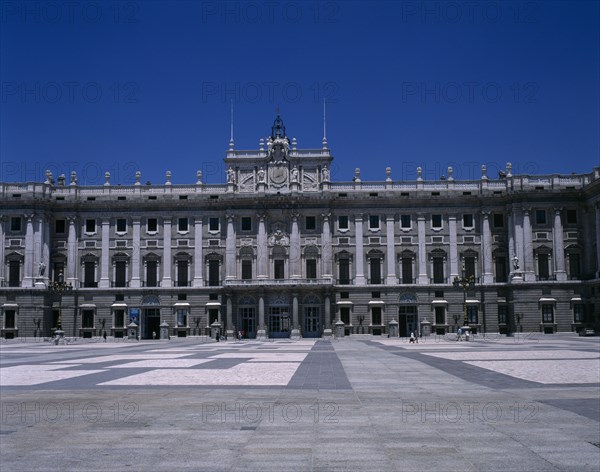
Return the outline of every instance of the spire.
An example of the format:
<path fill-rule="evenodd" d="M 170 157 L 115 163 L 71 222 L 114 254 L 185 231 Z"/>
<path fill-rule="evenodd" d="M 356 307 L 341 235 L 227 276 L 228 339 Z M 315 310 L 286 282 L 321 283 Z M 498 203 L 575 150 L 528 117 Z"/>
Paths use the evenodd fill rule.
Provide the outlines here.
<path fill-rule="evenodd" d="M 233 100 L 231 100 L 231 115 L 230 132 L 230 136 L 229 149 L 232 150 L 234 149 L 234 124 L 233 105 Z"/>
<path fill-rule="evenodd" d="M 286 133 L 286 129 L 284 125 L 283 121 L 280 116 L 279 107 L 277 107 L 276 112 L 277 112 L 277 116 L 272 127 L 271 137 L 273 140 L 277 138 L 287 138 Z"/>
<path fill-rule="evenodd" d="M 323 138 L 322 142 L 323 146 L 323 149 L 327 149 L 326 127 L 326 101 L 324 98 L 323 103 Z"/>

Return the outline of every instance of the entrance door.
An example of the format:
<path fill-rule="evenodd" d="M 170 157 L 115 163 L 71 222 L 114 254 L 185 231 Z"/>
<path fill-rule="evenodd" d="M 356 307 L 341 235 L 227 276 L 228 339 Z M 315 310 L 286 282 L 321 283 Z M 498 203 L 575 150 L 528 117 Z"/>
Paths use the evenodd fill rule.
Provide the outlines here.
<path fill-rule="evenodd" d="M 417 313 L 416 306 L 400 306 L 399 311 L 399 333 L 400 337 L 409 337 L 411 332 L 418 333 Z"/>
<path fill-rule="evenodd" d="M 142 313 L 143 321 L 143 326 L 142 339 L 154 339 L 153 333 L 155 333 L 155 338 L 158 339 L 160 338 L 160 309 L 156 308 L 145 308 Z"/>
<path fill-rule="evenodd" d="M 287 307 L 270 307 L 269 312 L 269 337 L 274 338 L 290 338 L 290 326 L 289 311 Z"/>
<path fill-rule="evenodd" d="M 240 308 L 241 316 L 241 329 L 244 333 L 244 338 L 252 339 L 256 337 L 256 319 L 255 308 L 251 307 L 245 308 Z"/>
<path fill-rule="evenodd" d="M 315 338 L 320 337 L 320 331 L 319 327 L 320 323 L 320 311 L 319 307 L 305 307 L 304 312 L 304 323 L 302 336 L 308 338 Z"/>

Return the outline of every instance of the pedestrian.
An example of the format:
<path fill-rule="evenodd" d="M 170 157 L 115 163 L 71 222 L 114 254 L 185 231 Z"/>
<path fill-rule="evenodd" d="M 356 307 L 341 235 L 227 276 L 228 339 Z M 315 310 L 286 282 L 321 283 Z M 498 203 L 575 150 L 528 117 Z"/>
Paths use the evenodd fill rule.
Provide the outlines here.
<path fill-rule="evenodd" d="M 409 342 L 411 343 L 415 343 L 415 339 L 414 332 L 411 332 L 410 334 L 410 338 Z"/>
<path fill-rule="evenodd" d="M 457 339 L 455 340 L 459 341 L 463 339 L 461 339 L 462 337 L 462 329 L 459 327 L 457 330 Z"/>
<path fill-rule="evenodd" d="M 238 332 L 238 339 L 241 340 L 243 339 L 242 335 L 242 331 L 240 329 Z"/>
<path fill-rule="evenodd" d="M 153 339 L 156 339 L 156 332 L 154 331 L 153 330 L 152 335 Z"/>
<path fill-rule="evenodd" d="M 467 329 L 465 332 L 465 341 L 469 341 L 470 333 L 469 329 L 468 331 Z"/>
<path fill-rule="evenodd" d="M 216 334 L 216 341 L 219 342 L 220 342 L 220 334 L 218 331 Z"/>
<path fill-rule="evenodd" d="M 105 330 L 103 333 L 103 336 L 104 342 L 107 342 L 107 335 Z"/>

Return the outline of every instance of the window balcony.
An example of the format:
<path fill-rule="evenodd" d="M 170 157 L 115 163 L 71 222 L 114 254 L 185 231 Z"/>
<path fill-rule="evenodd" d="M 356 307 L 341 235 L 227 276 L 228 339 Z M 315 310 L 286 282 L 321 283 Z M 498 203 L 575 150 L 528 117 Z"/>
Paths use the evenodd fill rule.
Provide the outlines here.
<path fill-rule="evenodd" d="M 544 276 L 536 275 L 536 280 L 539 281 L 554 281 L 556 280 L 556 276 L 554 275 L 550 275 Z"/>
<path fill-rule="evenodd" d="M 97 288 L 98 286 L 98 282 L 94 281 L 81 281 L 80 284 L 80 288 Z"/>
<path fill-rule="evenodd" d="M 129 281 L 125 281 L 121 282 L 111 281 L 111 288 L 125 288 L 129 287 Z"/>
<path fill-rule="evenodd" d="M 296 279 L 259 279 L 255 280 L 241 279 L 231 279 L 223 281 L 225 286 L 251 287 L 252 286 L 270 286 L 274 285 L 279 286 L 295 286 L 299 285 L 322 286 L 332 285 L 333 283 L 332 279 L 294 278 Z"/>

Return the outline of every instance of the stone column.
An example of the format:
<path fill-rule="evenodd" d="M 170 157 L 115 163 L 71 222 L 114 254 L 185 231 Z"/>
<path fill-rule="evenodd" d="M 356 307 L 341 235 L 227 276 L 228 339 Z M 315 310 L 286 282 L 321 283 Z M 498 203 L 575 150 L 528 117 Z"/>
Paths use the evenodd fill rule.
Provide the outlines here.
<path fill-rule="evenodd" d="M 333 277 L 332 270 L 332 238 L 330 228 L 330 213 L 327 212 L 322 215 L 323 219 L 322 240 L 322 260 L 323 266 L 322 273 L 322 277 L 331 279 Z"/>
<path fill-rule="evenodd" d="M 140 275 L 141 266 L 140 261 L 141 230 L 140 227 L 141 220 L 139 216 L 132 216 L 132 231 L 133 243 L 131 263 L 131 279 L 130 286 L 133 288 L 138 288 L 141 286 Z"/>
<path fill-rule="evenodd" d="M 521 209 L 516 209 L 513 214 L 514 230 L 515 248 L 515 252 L 519 260 L 520 271 L 523 271 L 524 267 L 524 242 L 523 221 L 523 217 Z"/>
<path fill-rule="evenodd" d="M 257 278 L 268 278 L 268 253 L 266 229 L 266 221 L 265 223 L 266 215 L 263 213 L 257 215 L 259 221 L 257 239 Z"/>
<path fill-rule="evenodd" d="M 234 335 L 233 324 L 233 314 L 232 299 L 230 295 L 227 296 L 226 307 L 226 330 L 228 337 Z"/>
<path fill-rule="evenodd" d="M 194 230 L 195 234 L 194 251 L 194 272 L 193 287 L 201 287 L 203 284 L 203 236 L 202 232 L 203 230 L 203 221 L 201 216 L 195 218 L 195 226 Z"/>
<path fill-rule="evenodd" d="M 509 260 L 508 262 L 511 274 L 514 273 L 513 261 L 515 254 L 515 243 L 514 220 L 514 213 L 510 210 L 507 216 L 508 234 L 508 254 Z"/>
<path fill-rule="evenodd" d="M 460 275 L 458 269 L 458 260 L 457 225 L 457 216 L 453 214 L 448 215 L 449 231 L 449 239 L 450 275 L 451 282 L 456 277 Z"/>
<path fill-rule="evenodd" d="M 363 221 L 362 214 L 355 214 L 355 237 L 356 259 L 356 266 L 355 285 L 365 285 L 366 283 L 364 273 L 364 261 L 363 238 Z"/>
<path fill-rule="evenodd" d="M 226 245 L 226 280 L 236 279 L 236 240 L 234 224 L 234 215 L 230 213 L 226 215 L 227 226 Z"/>
<path fill-rule="evenodd" d="M 258 301 L 258 324 L 257 337 L 265 337 L 266 335 L 265 316 L 264 295 L 260 293 Z"/>
<path fill-rule="evenodd" d="M 530 217 L 530 208 L 523 208 L 523 238 L 524 242 L 523 246 L 524 248 L 523 263 L 522 268 L 524 272 L 524 281 L 535 281 L 535 274 L 533 250 L 533 238 Z"/>
<path fill-rule="evenodd" d="M 557 207 L 554 211 L 554 225 L 553 232 L 555 269 L 556 281 L 567 281 L 567 276 L 565 268 L 564 246 L 563 235 L 563 228 L 561 220 L 561 209 Z"/>
<path fill-rule="evenodd" d="M 293 293 L 292 306 L 292 336 L 298 336 L 300 335 L 299 324 L 298 301 L 298 297 L 297 293 Z"/>
<path fill-rule="evenodd" d="M 395 220 L 394 215 L 386 215 L 386 248 L 387 268 L 386 285 L 393 285 L 397 284 L 397 280 L 395 268 L 396 268 L 395 262 L 396 258 L 395 251 L 395 243 L 394 224 Z"/>
<path fill-rule="evenodd" d="M 301 247 L 299 230 L 298 221 L 299 214 L 294 212 L 291 216 L 292 222 L 291 226 L 290 243 L 290 278 L 300 278 L 301 276 L 300 266 L 301 256 Z"/>
<path fill-rule="evenodd" d="M 330 334 L 331 332 L 331 306 L 330 297 L 331 296 L 327 295 L 324 300 L 325 320 L 325 326 L 326 332 L 328 329 Z"/>
<path fill-rule="evenodd" d="M 101 275 L 99 283 L 99 288 L 106 288 L 110 287 L 109 270 L 109 261 L 110 253 L 109 255 L 110 223 L 110 218 L 102 218 L 101 225 Z"/>
<path fill-rule="evenodd" d="M 595 216 L 596 238 L 596 276 L 600 278 L 600 205 L 597 205 L 595 209 Z"/>
<path fill-rule="evenodd" d="M 67 218 L 69 227 L 68 230 L 67 253 L 67 266 L 66 281 L 75 287 L 77 283 L 77 257 L 78 253 L 77 246 L 77 230 L 76 225 L 77 221 L 77 217 L 71 216 Z"/>
<path fill-rule="evenodd" d="M 161 283 L 162 287 L 172 287 L 172 279 L 171 275 L 172 269 L 171 243 L 172 229 L 172 221 L 170 217 L 163 218 L 163 277 Z"/>
<path fill-rule="evenodd" d="M 418 263 L 418 277 L 417 281 L 419 285 L 426 285 L 429 283 L 427 275 L 426 245 L 425 215 L 418 215 L 417 219 L 418 239 L 419 250 Z"/>
<path fill-rule="evenodd" d="M 493 261 L 492 256 L 492 238 L 490 226 L 490 211 L 482 212 L 482 246 L 481 250 L 483 259 L 483 283 L 486 284 L 493 283 L 493 270 L 492 265 Z"/>
<path fill-rule="evenodd" d="M 50 278 L 48 277 L 50 270 L 50 222 L 49 218 L 45 217 L 42 219 L 42 223 L 43 231 L 42 240 L 41 261 L 46 269 L 43 276 L 41 276 L 41 284 L 43 288 L 46 288 L 46 284 Z"/>
<path fill-rule="evenodd" d="M 26 214 L 24 215 L 26 222 L 25 251 L 22 286 L 29 288 L 33 286 L 33 274 L 34 252 L 34 231 L 33 222 L 34 214 Z"/>
<path fill-rule="evenodd" d="M 0 287 L 4 286 L 5 262 L 5 254 L 4 227 L 4 223 L 5 219 L 6 219 L 4 215 L 0 214 Z"/>
<path fill-rule="evenodd" d="M 44 219 L 43 215 L 39 214 L 35 217 L 34 225 L 33 248 L 33 265 L 32 274 L 35 280 L 39 273 L 39 266 L 42 260 L 42 255 L 43 227 L 43 223 Z"/>

